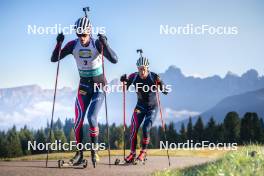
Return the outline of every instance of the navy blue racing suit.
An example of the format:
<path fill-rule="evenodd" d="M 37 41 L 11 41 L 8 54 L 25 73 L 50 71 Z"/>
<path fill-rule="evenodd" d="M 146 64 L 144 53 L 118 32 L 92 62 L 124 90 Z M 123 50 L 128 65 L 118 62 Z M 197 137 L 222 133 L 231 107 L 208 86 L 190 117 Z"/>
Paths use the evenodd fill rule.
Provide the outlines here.
<path fill-rule="evenodd" d="M 79 39 L 74 40 L 67 43 L 64 48 L 60 51 L 61 46 L 58 42 L 52 54 L 51 61 L 55 62 L 61 59 L 70 54 L 74 56 L 79 71 L 80 77 L 80 82 L 79 86 L 76 100 L 75 105 L 75 117 L 74 126 L 75 136 L 77 144 L 82 142 L 83 135 L 82 130 L 84 117 L 88 108 L 88 112 L 87 116 L 89 124 L 89 132 L 91 139 L 92 143 L 98 143 L 98 138 L 99 130 L 97 120 L 98 113 L 102 104 L 104 99 L 103 92 L 94 86 L 94 84 L 101 84 L 104 86 L 106 83 L 103 73 L 103 67 L 101 51 L 102 53 L 102 45 L 98 39 L 95 42 L 93 38 L 90 38 L 89 44 L 86 46 L 82 46 Z M 112 63 L 117 63 L 117 57 L 114 51 L 107 44 L 103 46 L 104 50 L 104 56 Z M 59 59 L 59 51 L 61 54 Z"/>
<path fill-rule="evenodd" d="M 136 153 L 137 138 L 137 134 L 141 124 L 143 123 L 142 132 L 143 130 L 142 147 L 142 151 L 146 151 L 148 145 L 150 141 L 150 130 L 155 120 L 158 110 L 157 97 L 156 92 L 157 94 L 157 90 L 156 87 L 158 86 L 159 90 L 162 90 L 163 93 L 166 94 L 168 93 L 163 82 L 162 82 L 160 78 L 157 74 L 153 72 L 149 72 L 148 77 L 147 75 L 146 79 L 141 79 L 138 72 L 135 73 L 131 74 L 130 74 L 126 82 L 127 82 L 127 89 L 128 89 L 130 85 L 134 85 L 137 95 L 137 103 L 132 116 L 131 123 L 130 135 L 131 153 Z M 150 88 L 152 86 L 154 86 L 152 90 Z M 149 87 L 149 88 L 148 90 L 147 87 Z"/>

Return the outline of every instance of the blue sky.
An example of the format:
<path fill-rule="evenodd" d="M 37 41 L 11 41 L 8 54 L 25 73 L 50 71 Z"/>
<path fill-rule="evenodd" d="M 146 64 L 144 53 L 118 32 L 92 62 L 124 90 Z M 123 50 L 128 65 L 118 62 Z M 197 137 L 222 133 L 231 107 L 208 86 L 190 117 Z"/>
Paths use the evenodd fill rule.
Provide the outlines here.
<path fill-rule="evenodd" d="M 216 1 L 208 0 L 167 0 L 163 1 L 159 0 L 153 1 L 149 0 L 141 1 L 137 0 L 131 1 L 118 0 L 108 1 L 99 0 L 89 1 L 65 1 L 59 0 L 55 1 L 15 0 L 5 0 L 0 2 L 1 30 L 0 35 L 1 41 L 0 46 L 1 50 L 0 57 L 0 88 L 11 87 L 30 84 L 37 84 L 45 88 L 53 88 L 56 68 L 56 64 L 50 63 L 50 56 L 55 44 L 56 35 L 28 35 L 27 30 L 28 25 L 51 26 L 58 24 L 65 26 L 73 24 L 79 17 L 83 16 L 82 7 L 91 6 L 90 18 L 94 26 L 105 26 L 109 43 L 119 56 L 119 62 L 116 66 L 107 62 L 106 69 L 108 79 L 118 78 L 121 74 L 133 72 L 136 68 L 135 63 L 138 57 L 135 49 L 143 48 L 145 55 L 149 57 L 152 71 L 163 72 L 171 65 L 175 65 L 188 75 L 210 76 L 217 74 L 223 77 L 229 70 L 240 75 L 250 68 L 256 69 L 260 74 L 264 74 L 263 66 L 264 36 L 264 2 L 260 0 L 249 0 L 245 1 L 229 0 Z M 160 35 L 160 25 L 183 26 L 187 24 L 201 25 L 205 24 L 215 26 L 238 26 L 238 35 L 215 36 L 205 35 Z M 61 64 L 59 87 L 67 86 L 76 88 L 79 80 L 76 66 L 72 56 L 67 56 Z M 76 35 L 66 35 L 65 42 L 74 39 Z"/>

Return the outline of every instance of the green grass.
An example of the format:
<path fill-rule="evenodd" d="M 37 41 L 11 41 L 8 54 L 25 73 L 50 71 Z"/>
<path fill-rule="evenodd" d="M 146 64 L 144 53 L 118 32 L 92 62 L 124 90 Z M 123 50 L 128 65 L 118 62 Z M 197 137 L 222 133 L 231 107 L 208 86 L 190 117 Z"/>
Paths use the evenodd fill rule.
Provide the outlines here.
<path fill-rule="evenodd" d="M 213 162 L 187 168 L 179 169 L 167 170 L 154 173 L 153 176 L 216 176 L 264 176 L 264 146 L 259 146 L 253 145 L 251 146 L 247 146 L 241 147 L 236 151 L 228 152 L 221 158 Z M 258 153 L 254 156 L 251 156 L 252 151 L 256 151 Z"/>
<path fill-rule="evenodd" d="M 201 150 L 187 150 L 179 149 L 177 150 L 170 150 L 169 152 L 170 156 L 194 156 L 201 157 L 214 158 L 218 158 L 222 156 L 227 152 L 223 150 L 207 150 L 209 149 Z M 3 159 L 1 160 L 45 160 L 46 158 L 46 154 L 38 154 L 36 155 L 32 155 L 19 157 L 15 158 Z M 49 154 L 49 159 L 53 160 L 64 159 L 69 159 L 75 154 L 72 152 L 65 152 L 63 153 L 53 153 Z M 166 156 L 166 152 L 165 150 L 153 149 L 149 149 L 148 152 L 148 156 Z M 123 150 L 111 150 L 111 156 L 118 156 L 123 155 Z M 108 154 L 107 150 L 103 150 L 105 151 L 99 151 L 99 156 L 108 156 Z M 89 157 L 91 152 L 87 151 L 83 153 L 85 157 Z M 126 149 L 126 154 L 128 155 L 130 151 Z"/>

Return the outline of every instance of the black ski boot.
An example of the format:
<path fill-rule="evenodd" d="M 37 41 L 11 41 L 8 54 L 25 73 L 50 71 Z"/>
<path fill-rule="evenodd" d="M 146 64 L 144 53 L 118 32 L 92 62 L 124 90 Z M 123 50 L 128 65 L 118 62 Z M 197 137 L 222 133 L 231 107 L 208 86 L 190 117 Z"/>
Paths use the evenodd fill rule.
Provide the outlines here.
<path fill-rule="evenodd" d="M 99 160 L 99 155 L 98 155 L 96 150 L 91 150 L 91 158 L 93 165 L 94 169 L 95 168 L 97 163 L 100 159 Z"/>
<path fill-rule="evenodd" d="M 80 152 L 81 151 L 76 151 L 75 155 L 74 156 L 74 157 L 69 160 L 69 163 L 73 163 L 74 159 L 75 161 L 78 156 Z"/>
<path fill-rule="evenodd" d="M 77 166 L 81 164 L 83 164 L 83 151 L 78 151 L 80 152 L 76 153 L 76 155 L 73 160 L 72 162 L 73 166 Z"/>

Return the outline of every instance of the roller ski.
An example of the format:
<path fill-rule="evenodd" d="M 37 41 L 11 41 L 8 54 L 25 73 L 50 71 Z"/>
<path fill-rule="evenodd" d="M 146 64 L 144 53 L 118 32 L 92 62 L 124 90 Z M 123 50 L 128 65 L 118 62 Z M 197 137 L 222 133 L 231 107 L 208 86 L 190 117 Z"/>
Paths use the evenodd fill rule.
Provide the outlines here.
<path fill-rule="evenodd" d="M 97 161 L 98 163 L 100 159 L 98 154 L 97 151 L 93 150 L 91 150 L 91 159 L 94 169 L 96 167 L 97 163 Z"/>
<path fill-rule="evenodd" d="M 121 160 L 117 158 L 115 161 L 115 165 L 132 165 L 130 164 L 135 165 L 136 165 L 136 154 L 130 153 L 122 162 Z"/>
<path fill-rule="evenodd" d="M 68 161 L 70 162 L 66 162 L 63 160 L 58 160 L 58 167 L 61 168 L 65 167 L 80 168 L 86 168 L 88 164 L 88 161 L 85 159 L 83 159 L 83 152 L 81 151 L 77 151 L 74 157 L 73 158 Z"/>

